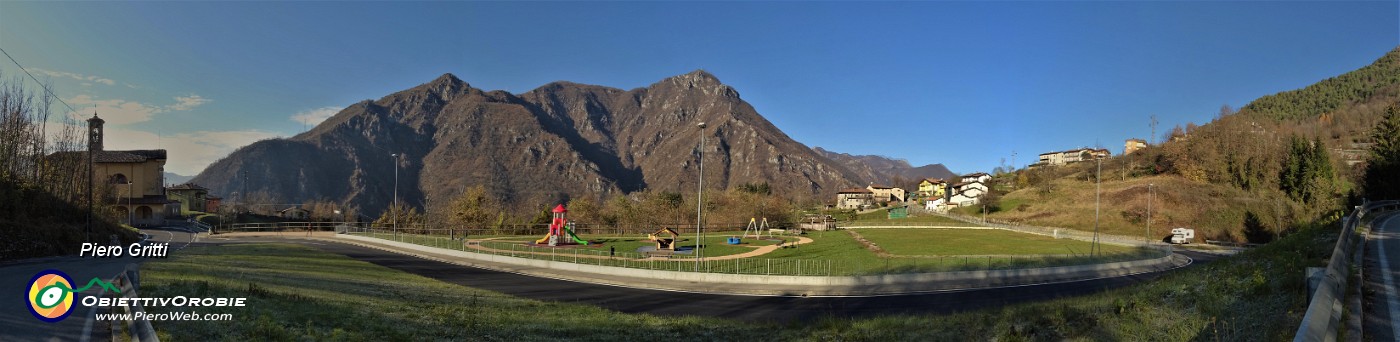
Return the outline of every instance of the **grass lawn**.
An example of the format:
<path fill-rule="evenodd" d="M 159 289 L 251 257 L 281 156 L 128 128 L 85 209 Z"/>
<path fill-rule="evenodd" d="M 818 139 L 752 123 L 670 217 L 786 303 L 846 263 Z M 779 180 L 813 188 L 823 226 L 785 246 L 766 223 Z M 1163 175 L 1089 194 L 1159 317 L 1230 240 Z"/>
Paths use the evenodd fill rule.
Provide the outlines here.
<path fill-rule="evenodd" d="M 893 255 L 908 256 L 990 255 L 1082 255 L 1090 252 L 1091 243 L 1072 239 L 1056 239 L 1052 237 L 994 229 L 859 229 L 854 231 Z M 1104 253 L 1122 253 L 1131 251 L 1133 248 L 1107 244 L 1100 244 L 1100 251 Z"/>
<path fill-rule="evenodd" d="M 883 211 L 880 212 L 862 215 L 854 222 L 838 225 L 845 226 L 945 226 L 964 227 L 975 226 L 977 225 L 932 214 L 915 214 L 909 217 L 896 219 L 888 219 Z"/>

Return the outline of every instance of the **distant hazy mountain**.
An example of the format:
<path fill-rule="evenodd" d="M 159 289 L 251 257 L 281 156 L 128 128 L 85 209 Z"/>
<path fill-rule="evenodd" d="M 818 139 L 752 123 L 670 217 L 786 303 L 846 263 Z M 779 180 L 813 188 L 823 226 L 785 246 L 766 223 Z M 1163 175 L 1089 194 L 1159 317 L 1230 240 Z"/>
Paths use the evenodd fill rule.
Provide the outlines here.
<path fill-rule="evenodd" d="M 632 90 L 557 81 L 522 94 L 476 89 L 449 73 L 422 85 L 375 100 L 356 103 L 307 132 L 291 138 L 265 140 L 246 146 L 209 166 L 192 180 L 218 194 L 265 191 L 285 202 L 321 198 L 345 202 L 373 214 L 385 208 L 393 196 L 396 166 L 392 153 L 402 153 L 397 165 L 399 199 L 415 206 L 451 199 L 468 186 L 483 185 L 504 200 L 538 206 L 580 196 L 600 197 L 646 189 L 689 192 L 695 188 L 701 131 L 696 124 L 706 122 L 704 155 L 705 187 L 719 190 L 745 183 L 768 182 L 775 193 L 791 197 L 832 196 L 838 189 L 859 184 L 861 177 L 785 135 L 740 98 L 738 92 L 704 71 L 695 71 Z"/>
<path fill-rule="evenodd" d="M 906 187 L 910 186 L 909 182 L 917 183 L 921 178 L 941 178 L 946 179 L 958 176 L 941 164 L 931 164 L 918 167 L 914 167 L 906 160 L 874 155 L 854 155 L 829 151 L 819 147 L 813 148 L 817 153 L 850 169 L 857 174 L 860 184 L 878 183 L 894 186 Z M 893 184 L 897 181 L 903 181 L 898 184 Z M 898 180 L 894 178 L 903 178 Z"/>
<path fill-rule="evenodd" d="M 188 182 L 194 178 L 194 176 L 184 176 L 177 174 L 169 172 L 164 172 L 165 183 L 174 185 L 183 184 Z"/>

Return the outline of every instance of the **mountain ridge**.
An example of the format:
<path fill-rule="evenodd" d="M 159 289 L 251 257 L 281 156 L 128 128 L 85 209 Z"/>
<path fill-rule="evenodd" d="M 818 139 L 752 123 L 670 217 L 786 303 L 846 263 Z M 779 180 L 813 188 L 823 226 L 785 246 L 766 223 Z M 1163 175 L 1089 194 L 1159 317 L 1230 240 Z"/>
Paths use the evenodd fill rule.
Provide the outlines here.
<path fill-rule="evenodd" d="M 859 175 L 790 138 L 740 98 L 739 92 L 702 69 L 629 90 L 557 80 L 520 94 L 477 89 L 449 72 L 431 81 L 372 100 L 354 103 L 310 130 L 290 138 L 266 140 L 250 144 L 213 163 L 192 179 L 219 194 L 247 193 L 290 203 L 319 199 L 343 203 L 369 214 L 381 211 L 393 200 L 396 179 L 399 200 L 419 208 L 446 202 L 470 185 L 483 185 L 497 198 L 513 204 L 541 205 L 581 196 L 605 197 L 632 193 L 644 189 L 685 193 L 694 190 L 702 133 L 708 142 L 703 146 L 706 188 L 723 189 L 747 183 L 769 183 L 776 193 L 795 198 L 824 198 L 840 189 L 858 184 Z M 703 133 L 695 126 L 701 121 L 708 124 Z"/>

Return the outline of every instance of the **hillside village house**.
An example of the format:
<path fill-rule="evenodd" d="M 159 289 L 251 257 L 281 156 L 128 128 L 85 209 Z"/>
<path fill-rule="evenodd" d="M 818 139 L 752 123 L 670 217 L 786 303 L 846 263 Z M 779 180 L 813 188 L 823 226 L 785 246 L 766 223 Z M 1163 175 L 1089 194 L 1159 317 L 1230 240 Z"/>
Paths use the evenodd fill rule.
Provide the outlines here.
<path fill-rule="evenodd" d="M 947 205 L 954 206 L 965 206 L 974 205 L 980 202 L 980 196 L 988 191 L 987 185 L 980 181 L 973 181 L 969 182 L 963 182 L 955 184 L 950 187 L 950 193 Z"/>
<path fill-rule="evenodd" d="M 967 182 L 980 182 L 985 183 L 990 181 L 991 175 L 983 172 L 979 172 L 962 176 L 960 182 L 966 183 Z"/>
<path fill-rule="evenodd" d="M 211 212 L 208 210 L 208 195 L 209 189 L 205 188 L 193 183 L 187 183 L 179 185 L 173 186 L 166 188 L 166 194 L 171 199 L 180 202 L 180 211 L 185 212 L 195 211 L 198 212 Z"/>
<path fill-rule="evenodd" d="M 112 197 L 98 200 L 116 208 L 119 222 L 135 226 L 153 226 L 163 224 L 166 218 L 179 215 L 180 202 L 172 201 L 166 196 L 164 184 L 164 167 L 167 157 L 167 150 L 141 150 L 109 151 L 103 149 L 104 121 L 95 114 L 88 120 L 88 139 L 91 156 L 86 152 L 63 152 L 54 154 L 49 158 L 82 158 L 85 163 L 90 156 L 93 165 L 92 170 L 94 187 L 108 187 Z"/>
<path fill-rule="evenodd" d="M 906 198 L 906 191 L 901 188 L 872 184 L 865 188 L 873 193 L 873 201 L 880 203 L 887 203 L 893 201 L 903 202 Z"/>
<path fill-rule="evenodd" d="M 874 204 L 874 194 L 871 190 L 858 188 L 840 190 L 837 195 L 837 208 L 844 209 L 861 209 Z"/>
<path fill-rule="evenodd" d="M 1125 141 L 1125 145 L 1123 154 L 1125 155 L 1130 154 L 1147 147 L 1146 140 L 1141 139 L 1132 138 L 1134 139 L 1128 139 Z"/>
<path fill-rule="evenodd" d="M 925 178 L 919 182 L 917 193 L 923 198 L 928 199 L 940 199 L 944 197 L 944 193 L 946 189 L 947 182 L 941 179 L 929 178 Z"/>
<path fill-rule="evenodd" d="M 212 196 L 207 196 L 206 199 L 205 209 L 209 212 L 213 213 L 214 212 L 218 212 L 221 204 L 222 197 Z"/>
<path fill-rule="evenodd" d="M 1044 166 L 1048 165 L 1052 166 L 1063 165 L 1071 163 L 1109 157 L 1112 154 L 1106 149 L 1100 149 L 1081 148 L 1069 150 L 1039 154 L 1039 161 L 1031 166 Z"/>

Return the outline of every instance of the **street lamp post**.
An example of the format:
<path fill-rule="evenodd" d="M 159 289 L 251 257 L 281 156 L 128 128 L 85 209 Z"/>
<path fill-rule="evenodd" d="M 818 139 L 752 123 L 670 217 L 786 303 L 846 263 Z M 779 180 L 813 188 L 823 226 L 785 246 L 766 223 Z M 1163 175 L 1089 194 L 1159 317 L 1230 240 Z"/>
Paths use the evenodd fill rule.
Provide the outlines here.
<path fill-rule="evenodd" d="M 698 124 L 700 132 L 699 158 L 697 196 L 697 218 L 696 225 L 697 229 L 696 236 L 696 243 L 694 255 L 696 256 L 695 270 L 698 274 L 701 255 L 701 231 L 702 227 L 701 223 L 703 208 L 703 152 L 705 144 L 705 134 L 704 129 L 707 125 L 703 122 Z"/>
<path fill-rule="evenodd" d="M 398 164 L 399 159 L 398 158 L 399 154 L 395 153 L 390 155 L 394 158 L 394 170 L 395 168 L 394 181 L 393 200 L 391 203 L 391 210 L 399 210 L 397 207 L 398 174 L 399 165 Z M 397 231 L 397 219 L 400 213 L 396 212 L 393 212 L 393 219 L 392 221 L 396 233 Z"/>

